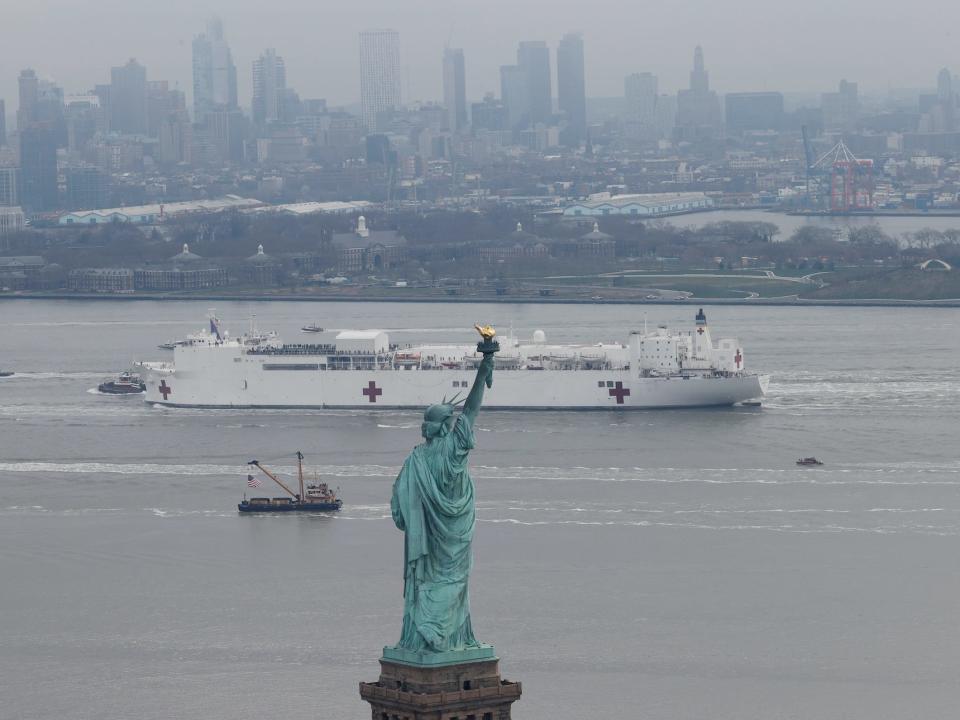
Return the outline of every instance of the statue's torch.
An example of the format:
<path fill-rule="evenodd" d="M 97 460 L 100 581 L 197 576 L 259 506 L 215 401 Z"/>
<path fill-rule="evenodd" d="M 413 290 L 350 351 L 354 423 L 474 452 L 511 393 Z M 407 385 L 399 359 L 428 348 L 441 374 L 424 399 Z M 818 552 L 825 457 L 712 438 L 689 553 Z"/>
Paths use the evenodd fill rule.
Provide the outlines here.
<path fill-rule="evenodd" d="M 492 366 L 493 355 L 500 350 L 499 343 L 494 339 L 496 332 L 491 325 L 481 326 L 478 323 L 475 327 L 483 340 L 477 344 L 477 349 L 484 357 L 484 361 L 489 361 Z M 492 388 L 492 367 L 491 372 L 487 375 L 486 384 L 488 388 Z"/>

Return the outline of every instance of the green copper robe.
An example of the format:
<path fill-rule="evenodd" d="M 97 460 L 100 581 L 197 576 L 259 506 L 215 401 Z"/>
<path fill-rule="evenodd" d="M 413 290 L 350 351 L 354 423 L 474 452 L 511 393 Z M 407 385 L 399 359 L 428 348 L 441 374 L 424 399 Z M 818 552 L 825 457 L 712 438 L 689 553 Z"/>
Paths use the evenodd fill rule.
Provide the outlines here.
<path fill-rule="evenodd" d="M 404 610 L 402 632 L 398 647 L 414 651 L 436 652 L 478 647 L 471 625 L 468 591 L 468 579 L 472 564 L 471 544 L 475 525 L 474 487 L 467 469 L 468 452 L 475 446 L 471 418 L 462 412 L 452 430 L 441 436 L 416 446 L 406 460 L 394 484 L 391 502 L 392 515 L 397 527 L 405 532 Z"/>

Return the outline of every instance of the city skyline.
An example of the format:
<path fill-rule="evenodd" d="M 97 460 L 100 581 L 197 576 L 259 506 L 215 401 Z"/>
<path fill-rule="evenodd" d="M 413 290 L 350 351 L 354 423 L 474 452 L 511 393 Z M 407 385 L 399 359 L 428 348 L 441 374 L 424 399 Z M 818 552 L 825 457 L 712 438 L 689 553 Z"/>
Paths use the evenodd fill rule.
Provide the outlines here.
<path fill-rule="evenodd" d="M 528 18 L 537 2 L 510 11 L 519 16 L 507 33 L 493 37 L 467 31 L 475 20 L 486 19 L 478 8 L 437 7 L 427 22 L 416 22 L 409 12 L 378 3 L 366 3 L 379 6 L 376 25 L 396 29 L 402 38 L 401 72 L 403 97 L 409 101 L 430 101 L 442 98 L 442 80 L 434 67 L 445 43 L 465 49 L 467 97 L 472 102 L 499 88 L 499 67 L 510 62 L 519 40 L 545 40 L 553 52 L 560 38 L 571 31 L 582 32 L 588 52 L 586 85 L 590 97 L 621 97 L 623 77 L 638 71 L 657 74 L 663 92 L 673 92 L 686 86 L 690 47 L 700 43 L 709 54 L 714 87 L 721 93 L 772 90 L 815 94 L 835 86 L 840 77 L 857 78 L 865 95 L 893 88 L 930 88 L 929 67 L 952 67 L 956 53 L 948 30 L 925 31 L 924 43 L 908 53 L 890 53 L 883 47 L 902 43 L 913 21 L 880 8 L 870 13 L 871 31 L 852 41 L 859 51 L 852 52 L 849 37 L 841 44 L 827 41 L 835 30 L 822 11 L 788 9 L 777 20 L 791 26 L 790 38 L 760 28 L 749 36 L 750 53 L 745 53 L 727 19 L 706 19 L 689 8 L 645 9 L 645 28 L 636 38 L 595 18 L 620 5 L 608 2 L 595 5 L 589 17 L 560 7 Z M 163 11 L 113 2 L 104 27 L 110 30 L 111 43 L 87 43 L 85 34 L 75 31 L 90 20 L 64 0 L 40 0 L 39 4 L 64 22 L 39 24 L 44 13 L 7 11 L 4 67 L 35 67 L 40 76 L 53 78 L 69 93 L 84 93 L 95 84 L 107 81 L 108 70 L 133 56 L 148 68 L 151 77 L 168 79 L 175 90 L 192 91 L 190 44 L 212 14 L 220 13 L 239 74 L 241 104 L 248 108 L 252 94 L 251 79 L 245 71 L 265 47 L 275 47 L 287 60 L 289 84 L 307 97 L 324 97 L 333 105 L 352 105 L 360 101 L 356 35 L 371 24 L 369 17 L 354 7 L 338 14 L 339 23 L 320 22 L 320 11 L 299 0 L 288 0 L 263 8 L 214 0 L 198 6 L 178 0 L 166 4 Z M 0 96 L 9 104 L 17 88 L 7 72 L 0 80 Z M 814 54 L 809 43 L 801 42 L 804 27 L 818 35 Z M 490 12 L 509 6 L 495 1 L 485 6 Z M 761 16 L 759 2 L 741 3 Z M 152 28 L 149 36 L 137 31 L 146 23 Z M 833 13 L 856 15 L 845 7 Z M 87 61 L 78 65 L 73 51 Z M 297 23 L 281 10 L 294 12 Z M 950 15 L 938 6 L 938 16 Z"/>

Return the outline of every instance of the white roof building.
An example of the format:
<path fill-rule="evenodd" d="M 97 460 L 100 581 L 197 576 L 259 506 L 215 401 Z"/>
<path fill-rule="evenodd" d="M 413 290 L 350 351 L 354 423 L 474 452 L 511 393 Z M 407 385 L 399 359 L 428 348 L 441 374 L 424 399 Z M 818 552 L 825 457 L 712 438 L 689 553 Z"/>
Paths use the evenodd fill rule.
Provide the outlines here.
<path fill-rule="evenodd" d="M 344 214 L 362 211 L 372 205 L 368 201 L 354 201 L 348 202 L 332 201 L 330 202 L 307 202 L 266 206 L 255 208 L 249 211 L 255 213 L 267 213 L 271 212 L 298 216 L 314 214 Z"/>
<path fill-rule="evenodd" d="M 582 216 L 627 215 L 646 217 L 656 217 L 690 212 L 707 209 L 713 207 L 713 201 L 703 193 L 697 192 L 688 193 L 668 193 L 615 195 L 599 194 L 591 196 L 588 200 L 578 202 L 564 208 L 563 215 L 571 217 Z"/>
<path fill-rule="evenodd" d="M 58 225 L 89 224 L 100 224 L 112 222 L 126 222 L 136 224 L 149 224 L 161 222 L 165 219 L 183 214 L 220 212 L 232 209 L 247 209 L 263 205 L 259 200 L 230 195 L 215 199 L 167 203 L 94 210 L 76 211 L 63 214 L 58 220 Z"/>

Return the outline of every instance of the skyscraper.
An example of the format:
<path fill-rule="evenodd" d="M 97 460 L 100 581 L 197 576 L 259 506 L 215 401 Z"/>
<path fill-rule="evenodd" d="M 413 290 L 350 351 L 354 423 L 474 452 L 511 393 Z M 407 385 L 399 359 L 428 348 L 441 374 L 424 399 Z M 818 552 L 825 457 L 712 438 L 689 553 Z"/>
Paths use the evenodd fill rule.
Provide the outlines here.
<path fill-rule="evenodd" d="M 566 145 L 578 146 L 586 138 L 586 104 L 584 50 L 582 35 L 576 33 L 566 34 L 560 41 L 557 50 L 558 99 L 559 109 L 566 114 L 566 128 L 562 137 Z"/>
<path fill-rule="evenodd" d="M 166 117 L 174 111 L 185 110 L 186 106 L 184 92 L 177 90 L 170 90 L 168 81 L 147 81 L 147 128 L 149 137 L 159 138 L 160 129 Z"/>
<path fill-rule="evenodd" d="M 626 106 L 625 129 L 627 136 L 639 140 L 654 140 L 657 135 L 655 122 L 658 96 L 658 77 L 648 72 L 631 74 L 625 78 L 624 83 Z"/>
<path fill-rule="evenodd" d="M 377 129 L 378 114 L 398 109 L 401 102 L 399 43 L 399 36 L 396 31 L 388 29 L 362 31 L 359 36 L 361 75 L 361 118 L 370 132 Z"/>
<path fill-rule="evenodd" d="M 7 145 L 6 128 L 6 116 L 5 101 L 0 97 L 0 147 Z"/>
<path fill-rule="evenodd" d="M 284 61 L 282 57 L 277 55 L 274 49 L 266 49 L 253 64 L 253 87 L 252 116 L 255 127 L 262 132 L 270 124 L 275 124 L 283 118 L 283 111 L 286 92 L 286 78 Z"/>
<path fill-rule="evenodd" d="M 147 131 L 147 79 L 146 68 L 138 63 L 135 59 L 130 59 L 125 65 L 111 69 L 110 99 L 110 130 L 126 134 L 136 134 L 145 135 Z"/>
<path fill-rule="evenodd" d="M 193 56 L 193 65 L 194 119 L 199 122 L 205 113 L 215 108 L 235 109 L 237 105 L 237 83 L 236 70 L 229 46 L 224 39 L 222 22 L 216 17 L 207 22 L 206 33 L 194 37 L 192 48 Z"/>
<path fill-rule="evenodd" d="M 694 56 L 694 67 L 690 74 L 690 90 L 695 93 L 705 93 L 709 92 L 709 78 L 705 67 L 702 47 L 698 45 L 695 49 Z"/>
<path fill-rule="evenodd" d="M 849 82 L 844 79 L 839 83 L 838 92 L 832 93 L 822 93 L 821 98 L 821 110 L 823 119 L 824 129 L 829 130 L 854 130 L 859 114 L 858 83 Z"/>
<path fill-rule="evenodd" d="M 34 122 L 19 131 L 22 192 L 21 201 L 25 208 L 36 211 L 55 209 L 58 205 L 57 139 L 55 130 L 50 122 Z"/>
<path fill-rule="evenodd" d="M 445 48 L 443 58 L 443 97 L 448 116 L 448 127 L 451 132 L 456 133 L 462 132 L 467 126 L 466 94 L 465 89 L 465 69 L 464 54 L 462 49 Z"/>
<path fill-rule="evenodd" d="M 956 128 L 956 96 L 953 89 L 953 82 L 951 74 L 947 68 L 942 68 L 939 73 L 937 80 L 937 91 L 939 110 L 939 123 L 945 132 L 953 132 Z"/>
<path fill-rule="evenodd" d="M 695 49 L 693 68 L 690 74 L 690 85 L 689 89 L 679 91 L 677 98 L 676 136 L 678 140 L 695 140 L 713 137 L 719 133 L 721 117 L 720 103 L 716 93 L 710 90 L 708 74 L 705 68 L 703 50 L 698 45 Z"/>
<path fill-rule="evenodd" d="M 525 129 L 530 125 L 530 98 L 528 90 L 527 75 L 519 65 L 510 65 L 500 67 L 501 79 L 501 101 L 506 110 L 508 128 L 516 133 Z"/>
<path fill-rule="evenodd" d="M 19 101 L 17 115 L 17 127 L 20 131 L 35 120 L 36 106 L 38 101 L 39 87 L 39 81 L 34 70 L 30 69 L 23 69 L 18 77 L 19 93 Z"/>
<path fill-rule="evenodd" d="M 552 97 L 550 60 L 549 49 L 544 41 L 521 41 L 518 46 L 517 57 L 517 65 L 526 76 L 527 90 L 529 99 L 530 117 L 530 124 L 546 123 L 552 115 Z"/>

